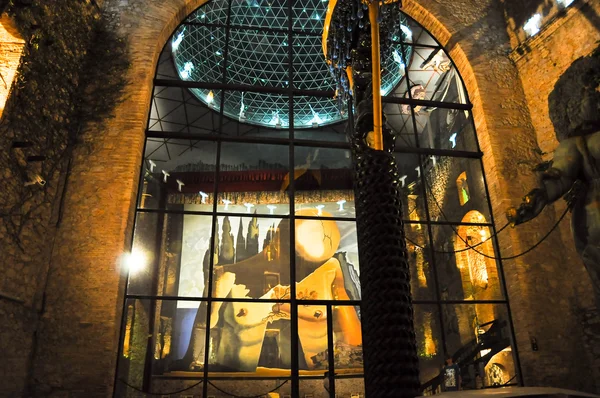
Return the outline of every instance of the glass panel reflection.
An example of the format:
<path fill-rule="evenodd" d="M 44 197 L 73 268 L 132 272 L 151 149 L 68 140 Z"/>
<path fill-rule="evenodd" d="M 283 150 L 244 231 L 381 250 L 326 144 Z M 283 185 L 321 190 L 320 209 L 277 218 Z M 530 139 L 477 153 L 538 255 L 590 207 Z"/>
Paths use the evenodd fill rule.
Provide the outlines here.
<path fill-rule="evenodd" d="M 221 162 L 219 174 L 218 197 L 219 204 L 217 211 L 224 213 L 289 214 L 289 199 L 287 190 L 289 186 L 289 150 L 287 146 L 257 144 L 235 144 L 223 143 L 221 149 Z"/>
<path fill-rule="evenodd" d="M 335 386 L 336 396 L 338 397 L 361 398 L 365 398 L 365 394 L 364 379 L 361 377 L 353 377 L 349 378 L 343 377 L 336 377 L 335 382 Z"/>
<path fill-rule="evenodd" d="M 206 324 L 206 319 L 196 315 L 196 311 L 181 305 L 183 301 L 175 301 L 128 299 L 125 304 L 123 339 L 119 359 L 119 371 L 118 378 L 137 388 L 149 386 L 150 392 L 159 393 L 165 391 L 173 391 L 174 384 L 169 381 L 171 377 L 176 377 L 179 370 L 190 370 L 189 364 L 196 358 L 203 356 L 204 341 L 198 342 L 191 338 L 195 329 Z M 124 383 L 117 383 L 117 396 L 131 396 L 136 393 L 133 389 L 126 387 Z M 165 379 L 156 379 L 151 375 L 165 375 Z M 187 376 L 192 377 L 195 375 L 188 372 Z M 188 386 L 197 382 L 191 383 L 182 384 Z M 201 303 L 195 302 L 196 308 Z M 196 386 L 192 391 L 199 391 Z M 194 376 L 201 377 L 201 373 Z"/>
<path fill-rule="evenodd" d="M 415 173 L 423 172 L 425 176 L 425 187 L 428 193 L 427 197 L 430 216 L 432 221 L 464 223 L 465 222 L 489 223 L 491 219 L 490 214 L 482 167 L 480 159 L 450 157 L 430 156 L 422 159 L 422 168 Z M 477 211 L 476 220 L 471 220 L 470 211 Z"/>
<path fill-rule="evenodd" d="M 229 398 L 237 396 L 266 397 L 291 398 L 291 381 L 284 379 L 267 379 L 253 378 L 244 380 L 228 380 L 218 379 L 208 380 L 208 397 L 219 398 Z M 241 395 L 242 390 L 244 395 Z"/>
<path fill-rule="evenodd" d="M 145 213 L 141 212 L 137 214 L 132 252 L 124 259 L 129 271 L 129 279 L 128 294 L 189 297 L 204 297 L 207 293 L 205 286 L 207 282 L 209 259 L 209 239 L 212 226 L 212 216 L 154 213 Z M 180 305 L 188 305 L 187 301 L 182 301 Z"/>
<path fill-rule="evenodd" d="M 414 319 L 417 347 L 417 353 L 419 358 L 420 376 L 421 383 L 427 386 L 438 377 L 439 372 L 444 360 L 444 356 L 443 341 L 441 335 L 441 329 L 439 312 L 437 305 L 426 305 L 414 304 Z"/>
<path fill-rule="evenodd" d="M 514 381 L 515 370 L 506 305 L 498 304 L 456 304 L 454 305 L 443 305 L 443 321 L 446 338 L 446 351 L 460 367 L 463 389 L 474 389 L 481 384 L 485 387 L 498 386 Z"/>
<path fill-rule="evenodd" d="M 298 328 L 299 350 L 298 361 L 299 359 L 299 369 L 311 371 L 322 370 L 326 371 L 329 367 L 328 353 L 327 324 L 327 310 L 326 306 L 317 306 L 303 305 L 298 307 Z M 311 372 L 307 374 L 315 374 L 315 372 Z"/>
<path fill-rule="evenodd" d="M 435 225 L 431 227 L 434 240 L 434 252 L 440 285 L 441 299 L 446 300 L 499 300 L 503 298 L 497 265 L 494 255 L 494 239 L 490 239 L 493 230 L 487 225 L 447 225 L 443 226 Z M 473 210 L 467 216 L 476 218 L 481 215 Z"/>
<path fill-rule="evenodd" d="M 163 209 L 181 209 L 188 205 L 195 205 L 193 211 L 212 211 L 217 143 L 212 142 L 193 140 L 148 138 L 144 157 L 143 180 L 139 191 L 138 208 Z"/>
<path fill-rule="evenodd" d="M 436 300 L 435 282 L 432 259 L 431 249 L 427 224 L 407 223 L 404 225 L 411 279 L 411 292 L 413 300 Z"/>
<path fill-rule="evenodd" d="M 354 218 L 355 214 L 351 156 L 350 151 L 337 149 L 300 147 L 295 147 L 295 156 L 294 186 L 295 194 L 295 209 L 297 213 L 316 209 L 316 215 L 320 217 L 345 217 Z"/>

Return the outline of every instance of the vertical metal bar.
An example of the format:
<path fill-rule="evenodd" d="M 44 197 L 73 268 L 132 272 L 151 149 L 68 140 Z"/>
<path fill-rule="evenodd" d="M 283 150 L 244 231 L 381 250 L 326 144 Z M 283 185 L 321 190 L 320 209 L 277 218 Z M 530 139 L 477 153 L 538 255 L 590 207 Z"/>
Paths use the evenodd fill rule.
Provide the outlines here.
<path fill-rule="evenodd" d="M 336 398 L 335 387 L 335 366 L 334 347 L 333 324 L 333 313 L 332 304 L 328 304 L 326 308 L 327 310 L 327 337 L 328 355 L 329 387 L 329 398 Z"/>
<path fill-rule="evenodd" d="M 295 182 L 294 178 L 295 158 L 294 135 L 294 99 L 293 95 L 294 83 L 293 50 L 293 0 L 287 0 L 288 24 L 288 96 L 289 100 L 288 104 L 289 148 L 289 165 L 290 175 L 289 192 L 290 216 L 289 220 L 290 226 L 290 251 L 289 255 L 290 259 L 290 322 L 291 376 L 291 392 L 293 398 L 300 398 L 299 369 L 298 316 L 296 298 L 296 269 L 295 246 Z"/>

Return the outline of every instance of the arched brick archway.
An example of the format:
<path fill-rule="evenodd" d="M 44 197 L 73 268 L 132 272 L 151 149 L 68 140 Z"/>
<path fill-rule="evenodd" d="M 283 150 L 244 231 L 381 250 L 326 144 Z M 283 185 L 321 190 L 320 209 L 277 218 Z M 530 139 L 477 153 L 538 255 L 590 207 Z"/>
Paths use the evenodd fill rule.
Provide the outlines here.
<path fill-rule="evenodd" d="M 77 391 L 82 384 L 95 386 L 86 396 L 106 396 L 112 391 L 125 282 L 125 276 L 118 263 L 119 256 L 130 247 L 137 187 L 154 74 L 159 53 L 170 35 L 181 21 L 205 1 L 201 0 L 131 0 L 127 2 L 111 0 L 105 2 L 106 11 L 116 16 L 115 25 L 128 42 L 131 56 L 130 83 L 123 103 L 118 106 L 115 117 L 103 132 L 93 132 L 96 151 L 90 156 L 79 155 L 74 163 L 70 183 L 79 189 L 66 192 L 63 225 L 57 235 L 57 246 L 64 248 L 56 253 L 52 260 L 59 270 L 51 275 L 48 284 L 47 317 L 43 322 L 45 337 L 40 338 L 38 355 L 34 360 L 33 379 L 41 391 L 55 389 Z M 462 0 L 444 4 L 433 0 L 405 0 L 404 11 L 431 32 L 449 51 L 466 84 L 471 100 L 494 212 L 499 224 L 505 207 L 518 202 L 526 187 L 534 185 L 534 177 L 527 164 L 538 160 L 530 148 L 535 148 L 535 139 L 517 70 L 506 55 L 509 41 L 499 3 L 494 1 Z M 559 340 L 557 330 L 569 333 L 575 329 L 575 318 L 565 315 L 560 318 L 530 316 L 546 309 L 569 314 L 568 300 L 552 297 L 546 281 L 549 274 L 560 271 L 560 254 L 552 254 L 551 247 L 557 243 L 552 238 L 540 248 L 549 259 L 542 270 L 530 266 L 540 263 L 539 255 L 533 254 L 505 264 L 511 268 L 505 275 L 514 310 L 518 347 L 528 347 L 530 334 L 542 344 L 556 349 L 535 353 L 523 348 L 524 365 L 523 374 L 526 381 L 539 384 L 553 376 L 555 385 L 577 387 L 578 380 L 572 377 L 579 364 L 563 362 L 561 368 L 556 368 L 556 357 L 577 358 L 578 346 Z M 535 240 L 537 229 L 548 230 L 553 220 L 547 217 L 531 225 L 507 232 L 499 238 L 505 256 L 527 249 Z M 83 267 L 89 270 L 87 279 L 74 277 Z M 539 367 L 551 366 L 551 372 L 539 373 Z M 572 295 L 572 286 L 564 286 L 566 296 Z"/>

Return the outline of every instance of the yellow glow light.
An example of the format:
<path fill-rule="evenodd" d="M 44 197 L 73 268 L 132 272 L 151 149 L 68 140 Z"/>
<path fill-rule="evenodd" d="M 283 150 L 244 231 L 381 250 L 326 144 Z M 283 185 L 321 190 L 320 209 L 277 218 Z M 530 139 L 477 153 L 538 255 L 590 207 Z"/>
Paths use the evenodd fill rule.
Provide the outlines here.
<path fill-rule="evenodd" d="M 134 250 L 130 253 L 125 255 L 125 263 L 130 274 L 130 275 L 134 275 L 138 273 L 142 270 L 146 268 L 148 261 L 147 255 L 138 250 Z"/>

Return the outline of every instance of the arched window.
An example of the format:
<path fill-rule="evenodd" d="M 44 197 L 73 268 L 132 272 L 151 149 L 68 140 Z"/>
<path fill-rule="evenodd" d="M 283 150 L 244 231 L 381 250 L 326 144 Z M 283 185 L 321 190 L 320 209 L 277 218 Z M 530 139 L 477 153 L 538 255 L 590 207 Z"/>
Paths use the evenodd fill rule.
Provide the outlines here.
<path fill-rule="evenodd" d="M 272 391 L 285 395 L 324 395 L 322 377 L 326 371 L 334 375 L 338 396 L 364 395 L 360 311 L 361 289 L 350 150 L 345 135 L 348 105 L 334 98 L 334 84 L 322 53 L 321 36 L 328 3 L 320 0 L 272 2 L 211 0 L 188 16 L 167 41 L 158 63 L 147 130 L 132 251 L 126 259 L 130 266 L 117 378 L 146 391 L 165 393 L 190 387 L 185 393 L 207 396 L 223 394 L 258 395 Z M 477 205 L 484 218 L 490 214 L 470 105 L 459 74 L 441 45 L 415 21 L 403 13 L 391 55 L 382 61 L 385 120 L 396 138 L 396 156 L 403 189 L 402 203 L 405 222 L 415 227 L 406 229 L 412 276 L 416 327 L 420 350 L 422 382 L 426 385 L 437 378 L 445 351 L 458 351 L 452 332 L 457 330 L 459 342 L 472 340 L 475 332 L 459 327 L 460 308 L 471 308 L 478 298 L 463 296 L 461 275 L 447 273 L 448 254 L 463 219 L 457 217 L 454 177 L 466 169 L 475 183 L 470 188 L 471 202 Z M 496 304 L 480 304 L 502 314 L 504 306 L 501 289 Z M 116 391 L 124 397 L 134 391 L 120 382 Z M 424 99 L 427 105 L 405 105 L 406 99 Z M 492 236 L 493 227 L 486 221 L 476 222 L 487 226 Z"/>

